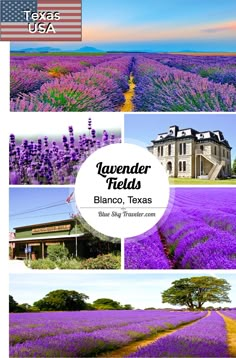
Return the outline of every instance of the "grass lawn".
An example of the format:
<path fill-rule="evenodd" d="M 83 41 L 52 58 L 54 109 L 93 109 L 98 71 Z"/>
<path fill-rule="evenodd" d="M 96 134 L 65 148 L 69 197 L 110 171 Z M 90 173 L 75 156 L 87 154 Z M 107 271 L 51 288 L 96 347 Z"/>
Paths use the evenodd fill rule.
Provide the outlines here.
<path fill-rule="evenodd" d="M 235 177 L 234 179 L 214 180 L 197 179 L 191 178 L 169 178 L 169 183 L 172 185 L 236 185 L 236 181 Z"/>

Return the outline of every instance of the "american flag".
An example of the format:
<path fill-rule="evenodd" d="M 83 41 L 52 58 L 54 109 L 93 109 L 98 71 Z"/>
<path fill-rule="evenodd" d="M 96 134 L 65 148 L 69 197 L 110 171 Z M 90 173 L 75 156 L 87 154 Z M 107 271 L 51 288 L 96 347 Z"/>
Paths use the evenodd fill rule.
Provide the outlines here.
<path fill-rule="evenodd" d="M 0 40 L 3 41 L 82 41 L 82 7 L 81 0 L 0 0 Z M 40 19 L 34 22 L 30 20 L 31 29 L 35 29 L 38 23 L 43 23 L 47 26 L 50 22 L 52 24 L 56 32 L 42 33 L 38 32 L 32 33 L 29 32 L 28 23 L 26 20 L 24 11 L 37 12 L 59 12 L 60 16 L 60 20 L 48 20 Z"/>
<path fill-rule="evenodd" d="M 69 204 L 74 198 L 74 192 L 72 192 L 66 199 L 66 203 Z"/>

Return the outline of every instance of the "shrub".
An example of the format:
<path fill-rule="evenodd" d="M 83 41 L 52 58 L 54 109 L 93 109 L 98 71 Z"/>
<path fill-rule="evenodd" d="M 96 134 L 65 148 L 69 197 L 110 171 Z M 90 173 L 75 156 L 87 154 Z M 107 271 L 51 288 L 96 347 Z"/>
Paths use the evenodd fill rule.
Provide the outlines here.
<path fill-rule="evenodd" d="M 48 259 L 54 262 L 63 261 L 67 259 L 69 254 L 69 252 L 67 248 L 59 244 L 57 245 L 53 245 L 48 247 L 47 249 Z"/>
<path fill-rule="evenodd" d="M 91 258 L 81 262 L 81 269 L 120 269 L 121 260 L 120 256 L 116 256 L 112 254 L 108 254 L 106 255 L 100 255 L 95 258 Z"/>
<path fill-rule="evenodd" d="M 25 260 L 25 264 L 32 269 L 54 269 L 56 268 L 56 264 L 52 261 L 48 259 L 40 259 L 33 261 Z"/>
<path fill-rule="evenodd" d="M 81 268 L 80 265 L 81 264 L 79 260 L 75 259 L 69 259 L 71 260 L 67 260 L 60 262 L 58 262 L 58 267 L 61 269 L 79 269 Z"/>
<path fill-rule="evenodd" d="M 57 268 L 62 269 L 120 269 L 121 261 L 121 257 L 113 254 L 107 254 L 105 255 L 100 255 L 95 258 L 91 258 L 83 260 L 79 259 L 69 259 L 67 258 L 63 259 L 59 259 L 56 261 L 48 258 L 44 259 L 40 259 L 32 261 L 25 260 L 25 264 L 32 269 L 53 269 Z"/>
<path fill-rule="evenodd" d="M 73 259 L 58 263 L 58 267 L 61 269 L 120 269 L 120 263 L 121 259 L 120 256 L 116 256 L 113 254 L 108 254 L 106 255 L 100 255 L 95 258 L 91 258 L 84 260 Z"/>

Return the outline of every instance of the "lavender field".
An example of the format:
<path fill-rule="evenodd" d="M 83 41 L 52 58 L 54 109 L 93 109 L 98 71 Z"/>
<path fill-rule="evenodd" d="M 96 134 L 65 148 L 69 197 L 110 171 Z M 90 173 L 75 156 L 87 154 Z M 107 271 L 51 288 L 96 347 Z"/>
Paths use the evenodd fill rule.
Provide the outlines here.
<path fill-rule="evenodd" d="M 125 239 L 125 269 L 236 269 L 236 191 L 233 187 L 228 189 L 220 188 L 176 188 L 171 190 L 171 197 L 168 208 L 166 213 L 159 223 L 147 233 L 131 238 Z"/>
<path fill-rule="evenodd" d="M 10 357 L 95 357 L 104 352 L 115 351 L 122 347 L 128 354 L 131 343 L 137 341 L 137 351 L 129 356 L 136 357 L 181 357 L 185 356 L 192 357 L 230 357 L 227 342 L 227 333 L 223 317 L 220 317 L 217 313 L 158 310 L 143 311 L 139 310 L 136 311 L 101 311 L 51 312 L 10 314 Z M 139 342 L 150 336 L 154 338 L 155 342 L 148 344 L 143 348 L 139 350 Z"/>
<path fill-rule="evenodd" d="M 121 133 L 118 134 L 110 133 L 105 129 L 102 131 L 97 131 L 92 125 L 92 119 L 88 119 L 88 129 L 87 133 L 74 133 L 73 126 L 69 126 L 68 130 L 59 141 L 54 140 L 50 142 L 47 136 L 35 140 L 26 138 L 20 143 L 12 132 L 10 136 L 9 147 L 9 183 L 14 185 L 27 184 L 74 184 L 79 168 L 86 159 L 90 155 L 98 149 L 105 146 L 116 143 L 120 143 L 121 137 Z"/>
<path fill-rule="evenodd" d="M 160 54 L 106 54 L 98 56 L 45 56 L 39 55 L 35 56 L 11 55 L 11 111 L 121 111 L 126 99 L 125 95 L 132 83 L 134 87 L 132 96 L 131 111 L 191 111 L 195 112 L 204 111 L 208 112 L 215 111 L 222 111 L 227 112 L 236 110 L 236 58 L 232 56 L 203 56 Z"/>
<path fill-rule="evenodd" d="M 178 330 L 172 334 L 162 338 L 130 355 L 129 357 L 226 357 L 230 357 L 227 342 L 227 331 L 226 331 L 224 319 L 217 314 L 217 312 L 211 312 L 209 316 L 197 322 L 190 326 Z"/>

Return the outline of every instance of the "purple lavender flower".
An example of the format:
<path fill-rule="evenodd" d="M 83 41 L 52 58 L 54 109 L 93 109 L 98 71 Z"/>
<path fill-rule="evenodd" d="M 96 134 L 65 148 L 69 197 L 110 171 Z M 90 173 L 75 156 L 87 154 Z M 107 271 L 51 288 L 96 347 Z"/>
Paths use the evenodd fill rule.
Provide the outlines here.
<path fill-rule="evenodd" d="M 79 169 L 82 164 L 87 158 L 91 154 L 98 149 L 104 146 L 120 142 L 120 134 L 115 139 L 113 134 L 110 135 L 106 130 L 104 135 L 100 136 L 99 132 L 93 129 L 82 136 L 77 140 L 74 135 L 73 127 L 71 125 L 68 129 L 69 137 L 63 134 L 61 143 L 57 143 L 53 140 L 51 144 L 46 135 L 43 139 L 39 138 L 36 142 L 24 139 L 21 145 L 17 146 L 14 134 L 10 134 L 9 151 L 9 176 L 10 184 L 74 184 Z M 91 118 L 89 122 L 92 126 Z"/>

